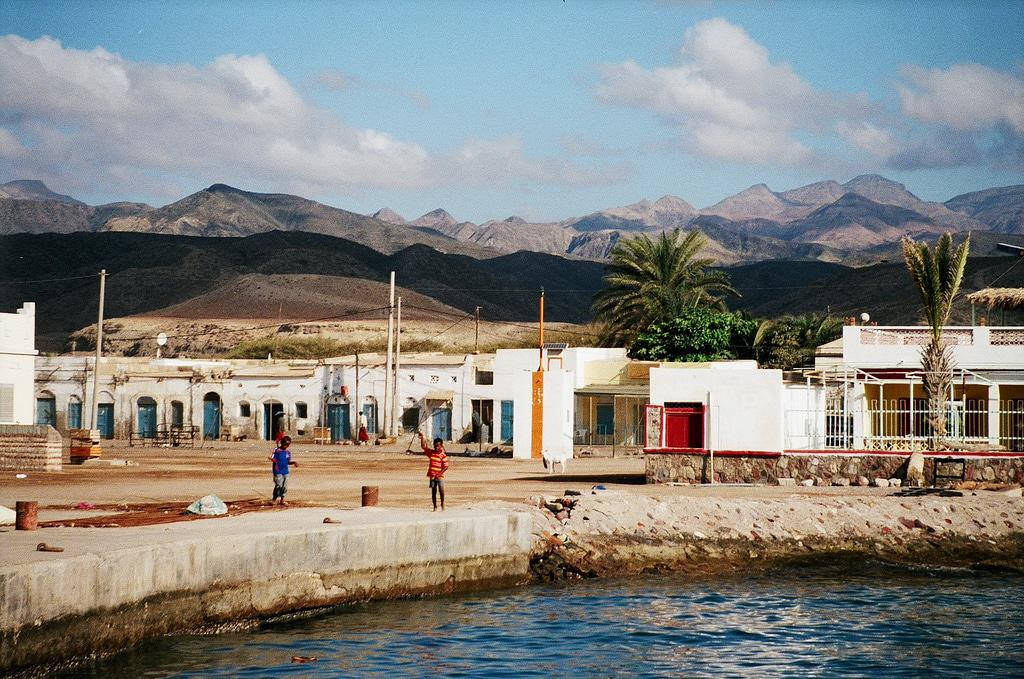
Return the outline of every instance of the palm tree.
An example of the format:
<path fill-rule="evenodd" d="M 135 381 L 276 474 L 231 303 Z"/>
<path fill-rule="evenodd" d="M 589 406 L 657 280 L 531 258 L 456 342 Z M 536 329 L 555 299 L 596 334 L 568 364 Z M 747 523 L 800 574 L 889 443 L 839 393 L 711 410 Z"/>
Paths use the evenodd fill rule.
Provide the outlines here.
<path fill-rule="evenodd" d="M 921 351 L 921 363 L 923 375 L 923 386 L 929 405 L 930 417 L 936 448 L 940 445 L 946 434 L 946 398 L 952 378 L 954 364 L 948 345 L 942 340 L 943 329 L 949 318 L 952 305 L 961 284 L 969 250 L 970 237 L 965 238 L 964 242 L 954 251 L 952 236 L 948 232 L 940 237 L 933 251 L 927 243 L 918 243 L 906 236 L 902 241 L 903 252 L 907 267 L 921 297 L 924 315 L 931 329 L 931 338 Z"/>
<path fill-rule="evenodd" d="M 607 344 L 626 343 L 653 324 L 674 318 L 687 307 L 706 306 L 726 309 L 721 296 L 725 294 L 739 294 L 731 287 L 727 274 L 709 269 L 712 259 L 696 257 L 708 241 L 700 231 L 689 231 L 683 237 L 678 228 L 668 232 L 662 232 L 654 241 L 646 234 L 618 241 L 612 250 L 604 278 L 605 287 L 596 294 L 593 307 L 598 321 L 604 325 L 603 341 Z"/>
<path fill-rule="evenodd" d="M 755 355 L 765 367 L 789 369 L 806 365 L 813 362 L 815 351 L 821 345 L 836 339 L 842 335 L 843 321 L 836 317 L 825 314 L 810 313 L 797 316 L 785 316 L 775 319 L 762 321 L 757 330 L 754 340 Z"/>

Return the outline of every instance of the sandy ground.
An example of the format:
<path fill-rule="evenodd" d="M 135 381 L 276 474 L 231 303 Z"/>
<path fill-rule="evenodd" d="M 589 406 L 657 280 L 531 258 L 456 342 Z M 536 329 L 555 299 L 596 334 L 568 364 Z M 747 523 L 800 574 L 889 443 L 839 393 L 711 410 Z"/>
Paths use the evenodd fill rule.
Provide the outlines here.
<path fill-rule="evenodd" d="M 105 442 L 102 461 L 80 466 L 65 464 L 62 472 L 29 472 L 26 479 L 17 479 L 15 472 L 0 472 L 0 504 L 12 507 L 16 500 L 37 500 L 41 506 L 67 506 L 85 502 L 94 504 L 190 502 L 212 492 L 226 501 L 270 498 L 272 491 L 268 443 L 260 441 L 206 443 L 204 448 L 188 449 L 129 447 L 122 442 Z M 887 489 L 861 488 L 803 488 L 759 486 L 684 486 L 644 485 L 644 462 L 641 457 L 611 458 L 581 458 L 569 462 L 566 473 L 548 474 L 538 461 L 463 457 L 464 445 L 451 446 L 451 467 L 446 478 L 448 504 L 452 507 L 489 500 L 523 501 L 532 496 L 555 496 L 567 489 L 587 490 L 597 484 L 642 495 L 665 498 L 682 496 L 747 497 L 883 495 Z M 429 505 L 425 458 L 404 453 L 409 440 L 405 438 L 391 447 L 320 446 L 298 443 L 293 446 L 293 459 L 299 463 L 290 477 L 288 499 L 306 505 L 358 506 L 363 485 L 378 485 L 382 507 L 423 507 Z"/>

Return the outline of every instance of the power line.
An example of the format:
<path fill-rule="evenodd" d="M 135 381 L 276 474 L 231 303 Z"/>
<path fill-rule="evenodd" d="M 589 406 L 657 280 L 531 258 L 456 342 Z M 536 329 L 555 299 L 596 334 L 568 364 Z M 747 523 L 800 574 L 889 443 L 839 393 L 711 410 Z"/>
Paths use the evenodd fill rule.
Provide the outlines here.
<path fill-rule="evenodd" d="M 0 281 L 0 284 L 13 285 L 36 283 L 59 282 L 65 281 L 87 279 L 96 279 L 99 274 L 91 274 L 89 275 L 43 279 L 21 280 L 12 280 Z"/>

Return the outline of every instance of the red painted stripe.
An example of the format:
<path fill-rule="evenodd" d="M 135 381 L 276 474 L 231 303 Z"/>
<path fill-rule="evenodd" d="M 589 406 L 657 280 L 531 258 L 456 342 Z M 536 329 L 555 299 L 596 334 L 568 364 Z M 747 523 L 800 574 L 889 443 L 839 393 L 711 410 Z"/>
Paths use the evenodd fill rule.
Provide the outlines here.
<path fill-rule="evenodd" d="M 731 450 L 715 451 L 714 456 L 729 457 L 775 458 L 783 455 L 792 456 L 814 456 L 819 457 L 826 456 L 845 457 L 890 456 L 909 457 L 911 453 L 903 451 L 890 451 L 852 450 L 787 450 L 782 453 L 769 451 L 749 451 Z M 921 451 L 925 457 L 1008 458 L 1024 458 L 1024 453 L 997 451 Z M 709 456 L 709 450 L 694 448 L 665 448 L 647 448 L 642 451 L 646 454 L 665 454 L 696 455 Z"/>

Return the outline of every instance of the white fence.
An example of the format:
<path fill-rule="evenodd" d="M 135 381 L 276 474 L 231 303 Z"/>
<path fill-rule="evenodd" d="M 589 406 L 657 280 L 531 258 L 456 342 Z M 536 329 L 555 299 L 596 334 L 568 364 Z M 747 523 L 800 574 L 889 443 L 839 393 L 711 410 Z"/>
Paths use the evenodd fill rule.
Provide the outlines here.
<path fill-rule="evenodd" d="M 932 445 L 933 418 L 926 399 L 893 399 L 847 402 L 841 393 L 827 397 L 823 409 L 790 408 L 785 413 L 786 449 L 823 450 L 830 449 L 896 451 L 926 450 Z M 1024 452 L 1024 399 L 991 402 L 985 399 L 962 399 L 947 403 L 942 415 L 946 423 L 946 440 L 951 443 L 962 444 L 975 448 Z"/>

